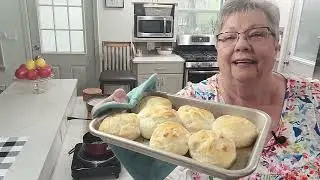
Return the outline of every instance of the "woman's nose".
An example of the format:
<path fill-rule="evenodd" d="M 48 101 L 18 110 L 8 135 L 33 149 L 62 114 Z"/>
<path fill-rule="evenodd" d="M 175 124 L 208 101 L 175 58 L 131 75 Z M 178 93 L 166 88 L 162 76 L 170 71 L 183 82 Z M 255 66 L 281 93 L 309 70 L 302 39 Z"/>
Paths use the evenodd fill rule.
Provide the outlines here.
<path fill-rule="evenodd" d="M 237 51 L 247 51 L 251 50 L 251 46 L 249 42 L 245 36 L 243 36 L 239 35 L 237 42 L 236 40 L 235 49 Z"/>

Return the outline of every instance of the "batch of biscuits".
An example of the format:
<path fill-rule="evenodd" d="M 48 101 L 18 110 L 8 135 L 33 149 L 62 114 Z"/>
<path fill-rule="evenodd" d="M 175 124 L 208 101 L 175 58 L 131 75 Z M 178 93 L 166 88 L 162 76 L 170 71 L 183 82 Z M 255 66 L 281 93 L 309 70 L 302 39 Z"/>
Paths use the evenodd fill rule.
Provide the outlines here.
<path fill-rule="evenodd" d="M 188 156 L 200 162 L 228 169 L 230 168 L 237 158 L 237 149 L 248 147 L 253 145 L 259 133 L 256 126 L 249 120 L 245 118 L 229 115 L 224 115 L 216 118 L 210 111 L 188 105 L 184 105 L 174 110 L 171 101 L 165 98 L 157 96 L 147 96 L 141 100 L 139 104 L 130 113 L 124 112 L 111 114 L 103 120 L 99 127 L 99 131 L 132 140 L 136 140 L 142 136 L 149 141 L 149 146 L 154 149 L 162 150 L 184 156 Z"/>

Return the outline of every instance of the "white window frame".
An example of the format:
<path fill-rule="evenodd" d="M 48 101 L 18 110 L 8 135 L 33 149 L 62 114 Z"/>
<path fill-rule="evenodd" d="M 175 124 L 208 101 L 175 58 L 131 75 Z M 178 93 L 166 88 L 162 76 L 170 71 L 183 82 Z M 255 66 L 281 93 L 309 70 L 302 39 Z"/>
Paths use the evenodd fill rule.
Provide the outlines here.
<path fill-rule="evenodd" d="M 52 0 L 52 4 L 39 4 L 39 0 L 37 0 L 36 4 L 37 6 L 37 16 L 38 30 L 40 41 L 40 45 L 41 53 L 44 54 L 53 54 L 72 55 L 82 55 L 87 54 L 87 50 L 86 33 L 85 29 L 86 29 L 85 19 L 84 6 L 84 0 L 81 0 L 81 6 L 77 5 L 69 5 L 69 0 L 67 0 L 67 4 L 65 5 L 54 5 L 54 0 Z M 52 7 L 53 19 L 53 29 L 49 28 L 41 28 L 39 18 L 40 16 L 39 11 L 39 7 L 42 6 Z M 68 20 L 68 29 L 56 29 L 55 20 L 55 16 L 54 7 L 65 7 L 67 8 Z M 69 7 L 81 7 L 82 11 L 82 29 L 70 29 L 69 9 Z M 54 31 L 55 45 L 55 51 L 43 51 L 43 47 L 41 38 L 42 38 L 41 34 L 41 30 L 50 30 Z M 57 46 L 57 42 L 56 31 L 60 31 L 58 30 L 64 31 L 68 31 L 69 33 L 69 41 L 70 51 L 60 52 L 62 51 L 57 51 L 58 47 Z M 83 43 L 84 51 L 82 52 L 72 52 L 71 44 L 71 32 L 74 31 L 82 31 L 83 33 Z"/>

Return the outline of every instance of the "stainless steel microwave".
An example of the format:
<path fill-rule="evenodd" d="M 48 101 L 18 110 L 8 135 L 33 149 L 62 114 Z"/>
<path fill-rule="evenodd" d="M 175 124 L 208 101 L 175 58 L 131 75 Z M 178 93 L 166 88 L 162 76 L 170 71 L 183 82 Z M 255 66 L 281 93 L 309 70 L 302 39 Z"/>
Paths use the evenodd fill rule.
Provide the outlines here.
<path fill-rule="evenodd" d="M 172 16 L 137 16 L 136 27 L 136 37 L 139 38 L 172 38 L 174 33 L 173 32 L 173 26 L 174 22 Z"/>

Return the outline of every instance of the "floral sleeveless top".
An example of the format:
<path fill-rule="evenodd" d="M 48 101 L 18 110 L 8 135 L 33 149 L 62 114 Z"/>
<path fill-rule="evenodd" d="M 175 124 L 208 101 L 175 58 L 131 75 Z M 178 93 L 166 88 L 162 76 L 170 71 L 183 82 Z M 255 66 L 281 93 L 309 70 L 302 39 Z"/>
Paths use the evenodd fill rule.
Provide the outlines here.
<path fill-rule="evenodd" d="M 285 98 L 279 127 L 276 136 L 285 136 L 287 139 L 286 143 L 276 145 L 272 137 L 262 152 L 258 167 L 254 173 L 241 179 L 275 179 L 279 180 L 286 179 L 320 179 L 320 82 L 316 80 L 309 80 L 293 77 L 285 76 L 287 83 Z M 184 89 L 177 93 L 179 95 L 192 97 L 217 102 L 223 103 L 223 99 L 219 93 L 217 85 L 217 74 L 215 76 L 196 84 L 189 83 Z M 169 175 L 167 179 L 171 179 L 206 180 L 215 178 L 181 167 L 179 167 Z"/>

